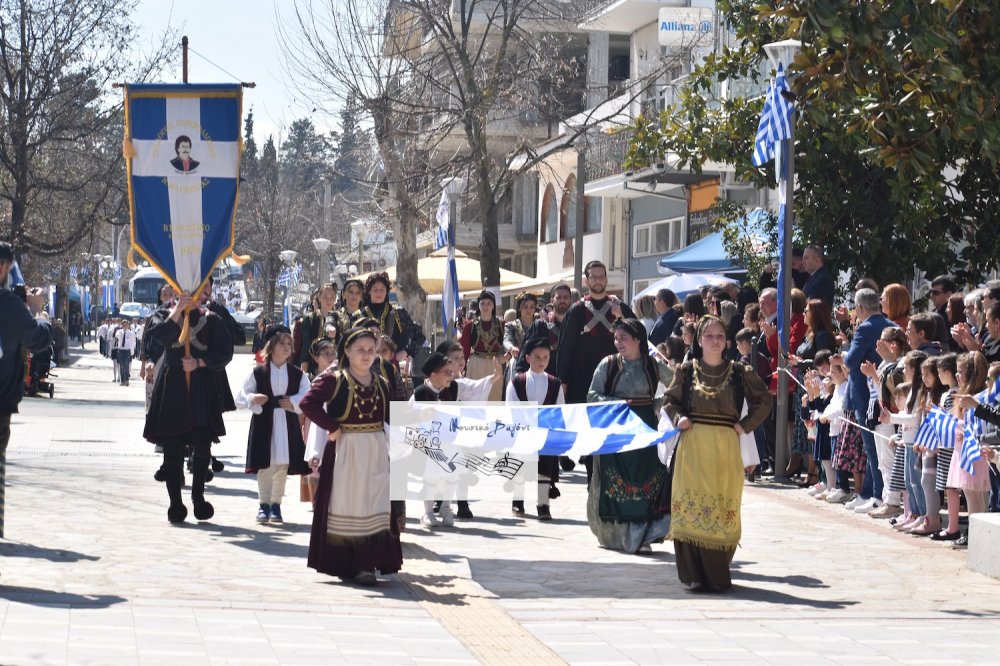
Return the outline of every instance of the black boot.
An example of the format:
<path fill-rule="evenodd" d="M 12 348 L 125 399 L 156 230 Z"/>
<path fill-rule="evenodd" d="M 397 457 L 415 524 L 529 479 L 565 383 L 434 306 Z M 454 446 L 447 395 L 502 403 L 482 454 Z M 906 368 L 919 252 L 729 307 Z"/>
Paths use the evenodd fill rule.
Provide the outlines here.
<path fill-rule="evenodd" d="M 208 470 L 208 466 L 210 461 L 208 457 L 201 457 L 196 455 L 192 457 L 192 483 L 191 496 L 195 518 L 200 521 L 211 519 L 214 515 L 214 507 L 204 499 L 204 488 Z"/>
<path fill-rule="evenodd" d="M 182 500 L 181 491 L 183 480 L 183 473 L 180 464 L 172 465 L 164 465 L 161 469 L 167 489 L 170 501 L 170 505 L 168 509 L 168 521 L 175 524 L 184 522 L 187 516 L 188 511 Z"/>
<path fill-rule="evenodd" d="M 538 520 L 543 521 L 549 521 L 553 519 L 550 512 L 550 507 L 547 505 L 537 505 L 536 507 Z"/>
<path fill-rule="evenodd" d="M 568 472 L 575 470 L 576 463 L 572 459 L 567 456 L 560 456 L 559 461 L 560 466 L 563 471 Z"/>
<path fill-rule="evenodd" d="M 516 515 L 524 515 L 525 511 L 524 502 L 523 500 L 512 500 L 512 513 Z"/>
<path fill-rule="evenodd" d="M 471 511 L 467 500 L 458 500 L 457 503 L 458 508 L 457 515 L 458 518 L 467 519 L 471 519 L 474 517 Z"/>
<path fill-rule="evenodd" d="M 224 463 L 213 456 L 211 459 L 211 471 L 215 473 L 220 473 L 224 468 Z M 208 479 L 210 482 L 211 478 Z"/>

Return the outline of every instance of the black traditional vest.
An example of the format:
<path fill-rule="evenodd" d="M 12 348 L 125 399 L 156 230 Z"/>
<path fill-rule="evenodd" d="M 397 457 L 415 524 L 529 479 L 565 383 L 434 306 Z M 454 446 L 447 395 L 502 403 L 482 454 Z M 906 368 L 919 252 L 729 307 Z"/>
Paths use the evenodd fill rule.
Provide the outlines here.
<path fill-rule="evenodd" d="M 546 394 L 543 405 L 555 405 L 561 386 L 559 380 L 550 374 L 547 374 L 548 385 Z M 516 373 L 512 381 L 518 399 L 523 402 L 527 402 L 526 385 L 527 373 Z"/>
<path fill-rule="evenodd" d="M 270 378 L 270 363 L 255 366 L 253 371 L 256 385 L 256 392 L 267 396 L 268 400 L 262 407 L 261 414 L 253 416 L 249 431 L 245 470 L 249 474 L 271 466 L 270 456 L 272 432 L 274 423 L 273 414 L 275 409 L 281 409 L 278 405 L 279 396 L 274 396 Z M 289 455 L 289 474 L 296 475 L 307 474 L 311 471 L 304 459 L 305 450 L 298 415 L 292 412 L 285 412 Z M 299 389 L 303 371 L 289 362 L 285 367 L 288 374 L 288 390 Z"/>
<path fill-rule="evenodd" d="M 439 392 L 437 394 L 424 383 L 417 387 L 414 391 L 414 397 L 415 401 L 422 402 L 447 401 L 457 401 L 458 397 L 458 382 L 452 381 L 449 385 Z"/>

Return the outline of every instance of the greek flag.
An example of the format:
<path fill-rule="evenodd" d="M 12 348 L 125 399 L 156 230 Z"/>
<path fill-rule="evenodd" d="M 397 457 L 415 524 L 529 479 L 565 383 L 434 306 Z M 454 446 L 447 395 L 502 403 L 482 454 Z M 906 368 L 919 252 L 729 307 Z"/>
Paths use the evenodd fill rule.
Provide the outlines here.
<path fill-rule="evenodd" d="M 755 138 L 752 162 L 754 166 L 760 167 L 768 163 L 775 158 L 775 147 L 778 141 L 790 139 L 792 135 L 791 117 L 793 110 L 792 104 L 780 92 L 789 90 L 782 65 L 779 63 L 775 80 L 771 82 L 769 89 L 764 99 L 764 105 Z"/>
<path fill-rule="evenodd" d="M 931 449 L 944 448 L 953 448 L 960 421 L 949 413 L 934 405 L 928 413 L 918 429 L 915 439 L 915 444 Z"/>
<path fill-rule="evenodd" d="M 76 280 L 78 276 L 78 269 L 76 265 L 72 265 L 69 269 L 69 276 L 72 280 Z"/>
<path fill-rule="evenodd" d="M 278 287 L 289 287 L 292 283 L 292 276 L 291 269 L 287 267 L 283 267 L 276 279 L 276 283 Z"/>
<path fill-rule="evenodd" d="M 446 192 L 442 191 L 441 197 L 435 218 L 437 223 L 437 227 L 435 239 L 434 249 L 437 250 L 449 244 L 449 227 L 450 207 Z"/>
<path fill-rule="evenodd" d="M 214 266 L 233 251 L 236 205 L 239 186 L 242 87 L 238 84 L 128 84 L 125 89 L 125 132 L 124 153 L 126 158 L 133 248 L 179 290 L 193 293 L 206 284 Z"/>
<path fill-rule="evenodd" d="M 967 410 L 965 423 L 963 431 L 963 441 L 960 453 L 959 462 L 960 467 L 971 475 L 975 474 L 974 467 L 974 463 L 982 457 L 982 448 L 979 438 L 982 434 L 981 423 L 977 425 L 973 423 L 979 420 L 971 415 L 972 410 Z"/>
<path fill-rule="evenodd" d="M 495 405 L 475 406 L 446 402 L 430 403 L 392 403 L 390 435 L 392 446 L 414 441 L 413 431 L 434 435 L 429 440 L 445 447 L 480 448 L 488 452 L 503 452 L 515 455 L 535 455 L 572 456 L 618 453 L 640 449 L 666 442 L 679 434 L 671 425 L 660 431 L 650 428 L 623 402 L 544 406 L 522 405 Z"/>
<path fill-rule="evenodd" d="M 448 250 L 445 279 L 442 290 L 441 312 L 442 316 L 442 327 L 446 337 L 450 339 L 453 333 L 452 329 L 459 302 L 459 297 L 456 260 L 455 255 L 455 231 L 450 219 L 450 206 L 446 192 L 443 191 L 436 215 L 438 226 L 435 241 L 435 250 L 447 246 Z"/>

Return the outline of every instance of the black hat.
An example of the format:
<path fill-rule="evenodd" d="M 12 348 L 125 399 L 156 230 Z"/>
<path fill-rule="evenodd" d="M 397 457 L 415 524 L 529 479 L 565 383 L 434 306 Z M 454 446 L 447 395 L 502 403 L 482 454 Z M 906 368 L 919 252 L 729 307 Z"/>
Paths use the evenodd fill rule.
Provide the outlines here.
<path fill-rule="evenodd" d="M 482 300 L 487 299 L 491 300 L 495 307 L 496 303 L 496 298 L 495 294 L 491 291 L 484 289 L 480 294 L 477 299 L 477 303 Z"/>
<path fill-rule="evenodd" d="M 532 336 L 525 340 L 521 346 L 521 350 L 525 356 L 526 356 L 536 349 L 542 349 L 551 350 L 550 340 L 547 335 L 543 336 Z"/>
<path fill-rule="evenodd" d="M 447 340 L 442 342 L 436 347 L 435 352 L 446 355 L 457 349 L 461 350 L 461 345 L 457 342 L 453 340 Z"/>
<path fill-rule="evenodd" d="M 273 338 L 280 333 L 286 333 L 290 335 L 291 333 L 290 328 L 281 324 L 275 325 L 268 327 L 264 334 L 264 343 L 265 345 Z"/>
<path fill-rule="evenodd" d="M 422 367 L 422 370 L 425 376 L 429 376 L 433 373 L 438 371 L 444 367 L 450 362 L 450 358 L 446 355 L 439 352 L 434 352 L 425 362 Z"/>

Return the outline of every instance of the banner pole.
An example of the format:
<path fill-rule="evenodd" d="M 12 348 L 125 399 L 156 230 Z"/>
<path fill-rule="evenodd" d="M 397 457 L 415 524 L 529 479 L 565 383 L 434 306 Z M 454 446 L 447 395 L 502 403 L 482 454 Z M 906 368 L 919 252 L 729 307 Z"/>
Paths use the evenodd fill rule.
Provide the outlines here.
<path fill-rule="evenodd" d="M 181 339 L 184 343 L 185 353 L 185 358 L 189 358 L 191 354 L 190 325 L 190 317 L 191 307 L 189 304 L 185 309 L 183 314 L 184 320 L 181 332 Z M 190 392 L 191 379 L 191 371 L 185 370 L 186 385 L 189 392 Z"/>
<path fill-rule="evenodd" d="M 187 35 L 183 36 L 181 41 L 182 49 L 182 82 L 186 84 L 188 81 L 188 47 L 189 41 Z"/>

